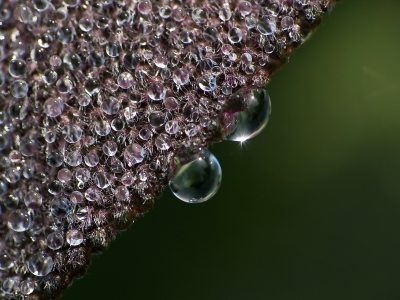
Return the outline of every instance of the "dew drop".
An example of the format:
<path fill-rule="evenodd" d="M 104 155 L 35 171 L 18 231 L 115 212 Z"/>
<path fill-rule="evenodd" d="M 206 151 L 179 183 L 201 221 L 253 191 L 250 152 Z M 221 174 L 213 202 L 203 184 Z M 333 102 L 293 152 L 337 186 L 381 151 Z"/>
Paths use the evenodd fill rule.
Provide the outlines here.
<path fill-rule="evenodd" d="M 242 40 L 243 36 L 241 29 L 234 27 L 235 28 L 231 28 L 228 33 L 228 38 L 231 43 L 238 43 Z"/>
<path fill-rule="evenodd" d="M 67 232 L 66 237 L 67 242 L 72 246 L 76 246 L 80 245 L 83 241 L 84 240 L 83 235 L 81 231 L 74 229 L 72 229 Z"/>
<path fill-rule="evenodd" d="M 156 82 L 152 83 L 148 86 L 148 95 L 150 98 L 151 99 L 155 101 L 160 101 L 164 99 L 166 95 L 166 90 L 164 86 L 160 83 Z"/>
<path fill-rule="evenodd" d="M 124 157 L 124 159 L 129 166 L 131 166 L 135 164 L 137 164 L 143 161 L 146 155 L 146 153 L 145 149 L 138 144 L 134 143 L 126 147 L 123 153 Z"/>
<path fill-rule="evenodd" d="M 134 82 L 133 76 L 128 72 L 122 72 L 118 77 L 118 85 L 123 89 L 128 89 L 132 87 Z"/>
<path fill-rule="evenodd" d="M 32 220 L 30 215 L 28 212 L 21 210 L 14 210 L 16 211 L 12 211 L 8 217 L 8 224 L 9 228 L 17 232 L 22 232 L 28 230 L 31 225 Z"/>
<path fill-rule="evenodd" d="M 31 257 L 28 261 L 28 268 L 30 272 L 34 275 L 39 276 L 44 276 L 48 274 L 52 271 L 54 263 L 52 258 L 44 252 L 38 252 L 32 256 Z"/>
<path fill-rule="evenodd" d="M 0 270 L 6 270 L 14 266 L 13 260 L 11 256 L 5 252 L 1 252 L 0 255 Z"/>
<path fill-rule="evenodd" d="M 234 101 L 246 102 L 248 105 L 246 110 L 238 113 L 234 116 L 235 120 L 235 127 L 231 130 L 227 136 L 227 140 L 240 141 L 245 141 L 259 134 L 266 125 L 269 119 L 271 111 L 271 104 L 269 96 L 265 89 L 257 89 L 249 90 L 247 89 L 243 91 L 239 91 L 232 96 Z"/>
<path fill-rule="evenodd" d="M 217 191 L 221 183 L 222 175 L 222 171 L 219 163 L 215 156 L 208 150 L 204 148 L 198 155 L 195 160 L 181 166 L 169 182 L 169 186 L 174 195 L 182 201 L 190 203 L 198 203 L 203 202 L 211 198 Z"/>
<path fill-rule="evenodd" d="M 105 189 L 110 186 L 111 182 L 111 177 L 108 173 L 104 172 L 100 172 L 94 175 L 93 181 L 96 185 L 97 187 L 101 189 Z"/>
<path fill-rule="evenodd" d="M 64 127 L 62 132 L 64 139 L 67 143 L 72 143 L 70 144 L 76 143 L 81 140 L 83 134 L 83 130 L 77 125 L 71 124 L 69 124 Z"/>
<path fill-rule="evenodd" d="M 15 60 L 11 60 L 9 64 L 9 72 L 11 76 L 16 77 L 24 75 L 26 71 L 26 65 L 25 61 L 18 59 L 13 59 Z"/>
<path fill-rule="evenodd" d="M 55 217 L 60 218 L 64 218 L 70 214 L 72 207 L 70 201 L 65 198 L 58 198 L 54 200 L 53 200 L 51 204 L 51 212 Z"/>
<path fill-rule="evenodd" d="M 48 116 L 51 117 L 56 117 L 62 114 L 64 108 L 64 104 L 62 99 L 60 98 L 50 98 L 46 100 L 43 106 L 44 113 Z"/>
<path fill-rule="evenodd" d="M 202 77 L 201 78 L 199 82 L 199 87 L 204 91 L 209 92 L 213 91 L 216 87 L 216 78 L 211 75 L 207 74 Z"/>
<path fill-rule="evenodd" d="M 28 208 L 33 209 L 38 209 L 41 207 L 43 198 L 41 194 L 37 192 L 33 191 L 33 192 L 28 192 L 24 199 L 25 204 Z"/>
<path fill-rule="evenodd" d="M 20 287 L 19 285 L 20 290 L 23 295 L 30 295 L 34 290 L 35 286 L 34 282 L 28 279 L 20 282 Z"/>
<path fill-rule="evenodd" d="M 64 240 L 63 235 L 57 232 L 52 232 L 47 236 L 46 241 L 49 248 L 53 250 L 57 250 L 61 248 L 62 247 L 64 243 Z"/>
<path fill-rule="evenodd" d="M 14 291 L 17 287 L 18 284 L 16 280 L 12 278 L 7 278 L 3 281 L 2 285 L 2 289 L 5 293 L 10 294 L 14 293 Z"/>
<path fill-rule="evenodd" d="M 10 91 L 13 97 L 17 98 L 18 99 L 27 96 L 29 88 L 28 84 L 23 80 L 15 80 L 10 86 Z"/>

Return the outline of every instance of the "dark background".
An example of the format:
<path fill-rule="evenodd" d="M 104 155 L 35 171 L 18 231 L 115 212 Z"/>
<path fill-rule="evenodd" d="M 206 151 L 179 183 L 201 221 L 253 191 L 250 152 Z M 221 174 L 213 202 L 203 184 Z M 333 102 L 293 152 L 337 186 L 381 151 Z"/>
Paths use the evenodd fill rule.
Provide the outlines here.
<path fill-rule="evenodd" d="M 168 190 L 145 217 L 139 219 L 127 232 L 121 233 L 105 253 L 94 258 L 86 278 L 77 281 L 65 294 L 62 300 L 83 299 L 202 299 L 291 299 L 399 299 L 400 295 L 400 117 L 399 81 L 400 77 L 400 0 L 347 0 L 334 9 L 311 40 L 294 53 L 285 67 L 273 76 L 268 88 L 272 101 L 272 117 L 265 131 L 242 146 L 233 142 L 226 142 L 213 146 L 210 150 L 219 158 L 223 171 L 222 185 L 216 196 L 206 203 L 193 205 L 175 199 Z"/>

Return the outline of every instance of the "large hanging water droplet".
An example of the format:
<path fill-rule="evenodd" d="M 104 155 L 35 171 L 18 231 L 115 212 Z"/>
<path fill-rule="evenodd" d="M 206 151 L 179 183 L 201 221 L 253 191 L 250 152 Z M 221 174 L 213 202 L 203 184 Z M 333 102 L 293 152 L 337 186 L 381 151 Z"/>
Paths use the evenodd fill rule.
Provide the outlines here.
<path fill-rule="evenodd" d="M 53 259 L 44 252 L 38 252 L 35 254 L 29 259 L 28 264 L 28 268 L 30 272 L 34 275 L 39 276 L 44 276 L 50 273 L 52 269 L 54 264 Z"/>
<path fill-rule="evenodd" d="M 211 198 L 217 191 L 221 183 L 222 175 L 222 171 L 219 163 L 215 156 L 208 150 L 204 148 L 198 155 L 196 159 L 180 167 L 169 183 L 169 187 L 176 197 L 188 203 L 198 203 L 203 202 Z"/>
<path fill-rule="evenodd" d="M 239 91 L 234 95 L 232 97 L 241 99 L 233 99 L 235 100 L 244 101 L 248 103 L 247 109 L 234 115 L 235 121 L 235 127 L 231 130 L 227 136 L 227 140 L 238 141 L 245 141 L 259 134 L 266 125 L 269 119 L 271 111 L 271 104 L 269 96 L 265 89 L 257 89 L 249 90 Z"/>

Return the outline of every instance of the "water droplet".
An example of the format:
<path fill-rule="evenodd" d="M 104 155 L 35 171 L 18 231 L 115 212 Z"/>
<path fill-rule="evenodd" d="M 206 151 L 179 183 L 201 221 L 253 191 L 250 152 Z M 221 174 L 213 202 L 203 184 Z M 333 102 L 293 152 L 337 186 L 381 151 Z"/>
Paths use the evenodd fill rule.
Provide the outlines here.
<path fill-rule="evenodd" d="M 70 201 L 75 204 L 79 204 L 83 202 L 84 200 L 84 196 L 81 192 L 77 191 L 75 191 L 71 193 L 70 197 Z"/>
<path fill-rule="evenodd" d="M 72 229 L 67 232 L 66 237 L 67 242 L 72 246 L 76 246 L 80 245 L 83 241 L 84 240 L 83 235 L 81 231 L 74 229 Z"/>
<path fill-rule="evenodd" d="M 16 80 L 10 85 L 10 89 L 12 96 L 18 99 L 27 96 L 29 88 L 28 84 L 23 80 Z"/>
<path fill-rule="evenodd" d="M 198 130 L 197 126 L 193 123 L 191 123 L 187 125 L 185 129 L 185 133 L 188 137 L 192 137 L 196 135 L 197 135 L 198 131 Z"/>
<path fill-rule="evenodd" d="M 61 193 L 63 188 L 63 186 L 61 182 L 57 180 L 54 180 L 48 184 L 48 192 L 53 195 L 56 195 Z"/>
<path fill-rule="evenodd" d="M 87 32 L 91 31 L 93 27 L 93 23 L 92 19 L 91 19 L 87 17 L 84 17 L 79 20 L 79 27 L 82 31 Z"/>
<path fill-rule="evenodd" d="M 159 13 L 160 17 L 165 19 L 170 17 L 172 13 L 172 11 L 171 7 L 167 6 L 163 6 L 159 8 Z"/>
<path fill-rule="evenodd" d="M 15 9 L 14 10 L 14 18 L 19 21 L 25 24 L 29 23 L 32 19 L 32 12 L 29 7 L 28 7 L 24 5 L 17 5 Z"/>
<path fill-rule="evenodd" d="M 151 138 L 152 137 L 152 133 L 150 129 L 146 128 L 142 128 L 139 132 L 139 137 L 143 140 L 147 140 Z"/>
<path fill-rule="evenodd" d="M 75 177 L 80 185 L 82 185 L 89 181 L 90 177 L 90 171 L 88 169 L 84 168 L 78 168 L 75 173 Z"/>
<path fill-rule="evenodd" d="M 28 192 L 25 197 L 24 200 L 26 206 L 30 209 L 38 209 L 41 207 L 43 198 L 41 194 L 37 192 L 33 191 L 34 192 Z"/>
<path fill-rule="evenodd" d="M 87 217 L 88 212 L 88 208 L 86 207 L 81 207 L 77 209 L 76 214 L 75 214 L 78 220 L 82 221 L 86 219 Z"/>
<path fill-rule="evenodd" d="M 113 57 L 117 57 L 120 53 L 122 49 L 121 48 L 120 44 L 116 42 L 109 42 L 106 47 L 106 52 L 108 56 Z"/>
<path fill-rule="evenodd" d="M 100 201 L 102 196 L 101 197 L 101 192 L 96 188 L 92 186 L 86 190 L 84 194 L 86 199 L 91 202 L 96 202 Z"/>
<path fill-rule="evenodd" d="M 160 111 L 154 111 L 150 113 L 149 118 L 149 122 L 152 127 L 161 127 L 165 122 L 165 115 Z"/>
<path fill-rule="evenodd" d="M 173 82 L 179 86 L 181 86 L 187 84 L 189 81 L 189 73 L 187 70 L 180 68 L 175 70 L 174 71 L 172 76 Z"/>
<path fill-rule="evenodd" d="M 124 129 L 125 125 L 125 123 L 122 119 L 118 118 L 114 119 L 111 123 L 111 128 L 115 131 L 119 131 L 123 129 Z"/>
<path fill-rule="evenodd" d="M 174 97 L 167 97 L 163 102 L 164 105 L 166 109 L 171 110 L 175 109 L 177 108 L 179 104 L 178 100 Z"/>
<path fill-rule="evenodd" d="M 129 191 L 126 186 L 120 186 L 116 188 L 114 192 L 114 195 L 117 200 L 120 201 L 126 200 L 129 196 L 130 195 Z"/>
<path fill-rule="evenodd" d="M 48 70 L 45 70 L 42 76 L 43 80 L 48 84 L 50 85 L 55 83 L 57 80 L 58 79 L 58 75 L 56 71 L 50 69 L 46 69 Z"/>
<path fill-rule="evenodd" d="M 124 66 L 129 69 L 135 69 L 136 67 L 139 63 L 139 57 L 134 53 L 128 53 L 130 54 L 126 54 L 123 59 Z"/>
<path fill-rule="evenodd" d="M 118 77 L 118 85 L 123 89 L 127 89 L 131 88 L 134 82 L 133 76 L 128 72 L 122 72 Z"/>
<path fill-rule="evenodd" d="M 86 93 L 87 93 L 91 96 L 92 96 L 99 93 L 100 91 L 100 86 L 99 82 L 96 79 L 90 78 L 85 82 L 85 89 Z"/>
<path fill-rule="evenodd" d="M 239 28 L 233 27 L 235 28 L 231 28 L 228 33 L 228 38 L 231 43 L 238 43 L 242 40 L 243 36 L 242 32 Z"/>
<path fill-rule="evenodd" d="M 152 83 L 148 86 L 148 95 L 150 98 L 151 99 L 155 101 L 160 101 L 164 99 L 166 95 L 166 90 L 164 86 L 160 83 L 156 82 Z"/>
<path fill-rule="evenodd" d="M 8 217 L 8 224 L 9 228 L 17 232 L 22 232 L 28 230 L 31 225 L 32 220 L 30 215 L 28 212 L 21 210 L 14 210 L 16 211 L 12 211 Z"/>
<path fill-rule="evenodd" d="M 51 204 L 51 212 L 55 217 L 60 218 L 64 218 L 70 214 L 72 208 L 71 204 L 69 200 L 65 198 L 58 198 L 54 200 L 53 200 Z"/>
<path fill-rule="evenodd" d="M 103 152 L 108 156 L 113 156 L 117 153 L 118 149 L 118 145 L 113 141 L 108 141 L 104 143 L 102 149 L 103 147 Z"/>
<path fill-rule="evenodd" d="M 52 271 L 54 263 L 52 258 L 44 252 L 38 252 L 32 256 L 31 257 L 28 261 L 28 268 L 30 272 L 34 275 L 39 276 L 44 276 L 48 274 Z"/>
<path fill-rule="evenodd" d="M 91 101 L 91 99 L 89 95 L 87 94 L 83 94 L 78 97 L 78 104 L 83 107 L 85 107 L 89 105 Z"/>
<path fill-rule="evenodd" d="M 203 202 L 211 198 L 217 191 L 221 183 L 222 175 L 222 171 L 219 163 L 215 156 L 206 149 L 205 149 L 200 152 L 195 160 L 181 166 L 177 171 L 177 172 L 169 182 L 169 186 L 174 195 L 178 198 L 189 203 L 198 203 Z"/>
<path fill-rule="evenodd" d="M 50 98 L 46 100 L 43 106 L 44 113 L 50 117 L 56 117 L 62 114 L 64 108 L 64 104 L 62 99 L 60 98 Z"/>
<path fill-rule="evenodd" d="M 67 68 L 71 70 L 75 70 L 79 68 L 81 65 L 82 61 L 79 55 L 75 53 L 68 53 L 64 55 L 63 61 Z"/>
<path fill-rule="evenodd" d="M 2 288 L 2 289 L 5 293 L 10 294 L 14 293 L 14 290 L 17 288 L 18 284 L 16 280 L 12 278 L 7 278 L 3 281 Z"/>
<path fill-rule="evenodd" d="M 110 186 L 111 182 L 111 177 L 108 173 L 104 172 L 100 172 L 94 175 L 93 181 L 96 185 L 98 187 L 101 189 L 105 189 Z"/>
<path fill-rule="evenodd" d="M 275 33 L 276 29 L 276 23 L 274 20 L 270 19 L 267 17 L 262 17 L 258 22 L 256 27 L 259 32 L 263 35 L 271 35 Z"/>
<path fill-rule="evenodd" d="M 172 13 L 172 14 L 174 21 L 178 22 L 182 22 L 186 17 L 186 13 L 184 9 L 180 7 L 175 7 Z"/>
<path fill-rule="evenodd" d="M 77 125 L 72 124 L 68 124 L 63 128 L 63 132 L 62 132 L 64 139 L 67 143 L 72 143 L 70 144 L 76 143 L 80 140 L 81 140 L 83 134 L 83 130 Z"/>
<path fill-rule="evenodd" d="M 227 21 L 231 19 L 232 15 L 232 13 L 230 9 L 228 8 L 221 8 L 219 11 L 219 18 L 223 21 Z"/>
<path fill-rule="evenodd" d="M 111 131 L 111 127 L 108 121 L 104 120 L 100 120 L 100 121 L 95 122 L 95 131 L 98 135 L 103 136 L 107 136 Z"/>
<path fill-rule="evenodd" d="M 117 17 L 116 22 L 118 26 L 123 26 L 130 22 L 132 19 L 132 17 L 129 12 L 121 12 Z"/>
<path fill-rule="evenodd" d="M 282 18 L 281 23 L 282 28 L 286 30 L 290 29 L 294 26 L 294 22 L 293 18 L 289 16 L 286 16 Z"/>
<path fill-rule="evenodd" d="M 131 172 L 128 172 L 126 173 L 122 176 L 120 180 L 123 185 L 128 186 L 132 185 L 134 183 L 135 179 Z"/>
<path fill-rule="evenodd" d="M 57 39 L 63 44 L 65 44 L 69 43 L 73 41 L 73 32 L 71 28 L 67 27 L 62 27 L 60 28 L 59 28 L 56 34 Z"/>
<path fill-rule="evenodd" d="M 142 14 L 145 15 L 147 15 L 151 13 L 152 9 L 152 3 L 150 1 L 146 0 L 144 1 L 140 1 L 137 6 L 138 11 Z"/>
<path fill-rule="evenodd" d="M 11 60 L 9 64 L 9 72 L 11 76 L 16 77 L 24 75 L 26 71 L 26 65 L 25 61 L 18 59 L 13 59 L 15 60 Z"/>
<path fill-rule="evenodd" d="M 104 99 L 101 106 L 104 112 L 109 115 L 113 115 L 117 113 L 120 109 L 121 105 L 117 98 L 111 96 Z"/>
<path fill-rule="evenodd" d="M 203 35 L 204 39 L 212 43 L 214 43 L 218 41 L 218 31 L 213 27 L 209 27 L 204 30 Z"/>
<path fill-rule="evenodd" d="M 145 149 L 138 144 L 133 143 L 125 148 L 124 152 L 123 150 L 124 159 L 129 166 L 131 166 L 135 164 L 137 164 L 143 161 L 146 155 L 146 153 Z"/>
<path fill-rule="evenodd" d="M 24 280 L 21 282 L 19 287 L 22 294 L 25 295 L 30 295 L 34 290 L 35 286 L 34 282 L 28 279 L 26 280 Z"/>
<path fill-rule="evenodd" d="M 49 248 L 53 250 L 57 250 L 61 248 L 62 247 L 64 243 L 64 240 L 63 235 L 57 232 L 52 232 L 47 236 L 46 241 Z"/>
<path fill-rule="evenodd" d="M 166 134 L 161 134 L 156 138 L 155 143 L 155 144 L 158 149 L 162 151 L 164 150 L 168 150 L 171 146 L 172 143 L 170 137 Z"/>
<path fill-rule="evenodd" d="M 252 6 L 250 2 L 246 1 L 244 1 L 239 4 L 237 8 L 240 13 L 242 17 L 244 17 L 248 15 L 252 12 Z"/>
<path fill-rule="evenodd" d="M 202 77 L 201 78 L 199 82 L 199 87 L 204 91 L 208 92 L 213 91 L 216 87 L 216 78 L 211 75 L 207 74 Z"/>
<path fill-rule="evenodd" d="M 90 53 L 87 59 L 88 64 L 92 66 L 93 67 L 99 67 L 103 65 L 104 65 L 105 61 L 104 56 L 102 52 L 98 51 L 95 50 Z"/>
<path fill-rule="evenodd" d="M 178 121 L 174 120 L 169 120 L 165 125 L 165 130 L 167 133 L 172 135 L 178 133 L 180 129 L 180 127 Z"/>
<path fill-rule="evenodd" d="M 61 77 L 63 78 L 58 79 L 56 83 L 56 87 L 58 91 L 62 94 L 67 94 L 71 92 L 73 88 L 73 84 L 71 80 L 70 79 L 66 77 Z"/>
<path fill-rule="evenodd" d="M 269 96 L 265 89 L 246 89 L 242 91 L 239 91 L 232 96 L 234 101 L 244 102 L 248 103 L 247 109 L 234 115 L 235 121 L 235 127 L 231 130 L 227 136 L 227 140 L 240 141 L 245 141 L 255 136 L 262 131 L 262 129 L 266 126 L 270 116 L 271 108 L 271 104 Z"/>
<path fill-rule="evenodd" d="M 194 22 L 200 25 L 205 24 L 207 21 L 207 15 L 206 11 L 200 8 L 194 8 L 191 15 Z"/>
<path fill-rule="evenodd" d="M 84 160 L 85 164 L 90 167 L 95 167 L 99 162 L 99 158 L 97 154 L 93 149 L 92 151 L 88 152 L 85 157 Z"/>
<path fill-rule="evenodd" d="M 9 253 L 8 254 L 4 252 L 0 252 L 0 270 L 6 270 L 14 266 L 13 260 Z"/>
<path fill-rule="evenodd" d="M 70 166 L 75 167 L 79 166 L 82 162 L 82 156 L 79 150 L 78 151 L 74 151 L 67 154 L 64 159 L 65 163 L 69 165 Z"/>
<path fill-rule="evenodd" d="M 40 12 L 44 11 L 49 8 L 50 2 L 46 0 L 32 0 L 33 6 L 38 12 Z"/>

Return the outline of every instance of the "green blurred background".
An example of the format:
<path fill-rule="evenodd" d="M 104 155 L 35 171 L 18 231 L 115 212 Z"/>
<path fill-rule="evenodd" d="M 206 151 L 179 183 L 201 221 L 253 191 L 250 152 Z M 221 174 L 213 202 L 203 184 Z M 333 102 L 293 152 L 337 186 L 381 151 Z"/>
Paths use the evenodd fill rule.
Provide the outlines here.
<path fill-rule="evenodd" d="M 211 299 L 400 299 L 400 95 L 400 0 L 347 0 L 335 8 L 324 20 L 314 37 L 292 55 L 288 64 L 273 76 L 268 88 L 272 101 L 272 117 L 265 131 L 242 146 L 236 143 L 226 142 L 213 146 L 211 150 L 219 158 L 223 171 L 222 187 L 214 198 L 204 204 L 192 205 L 176 200 L 168 190 L 145 217 L 140 219 L 127 231 L 119 235 L 104 254 L 95 257 L 86 277 L 78 281 L 63 295 L 63 300 L 82 299 Z"/>

